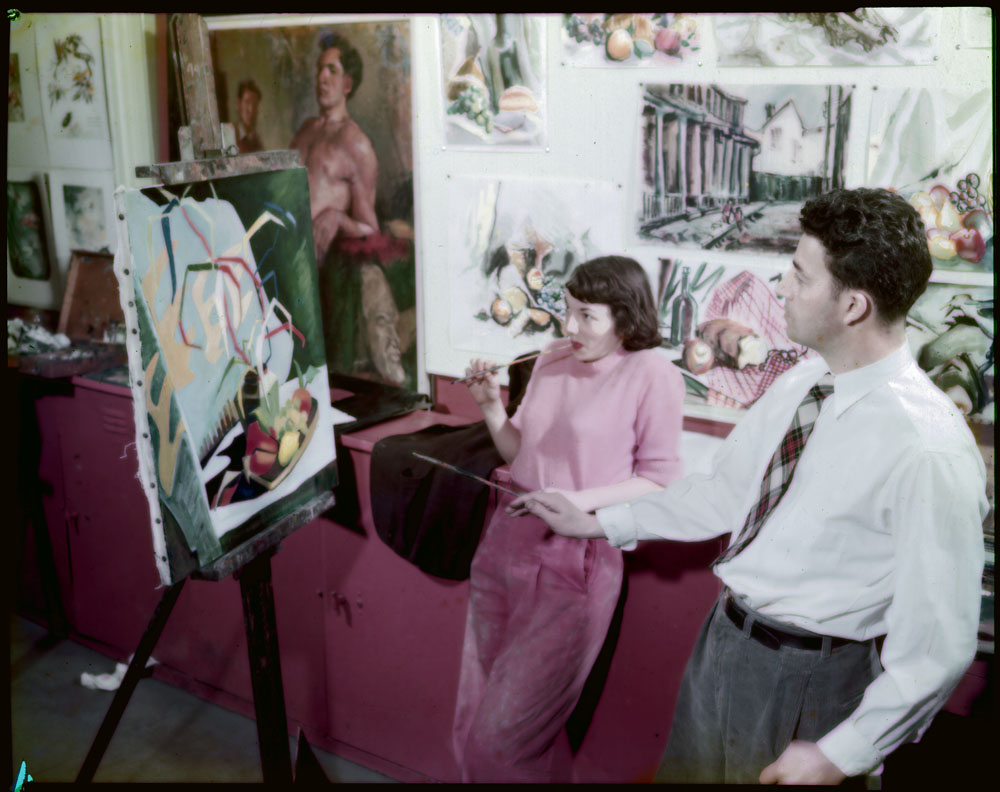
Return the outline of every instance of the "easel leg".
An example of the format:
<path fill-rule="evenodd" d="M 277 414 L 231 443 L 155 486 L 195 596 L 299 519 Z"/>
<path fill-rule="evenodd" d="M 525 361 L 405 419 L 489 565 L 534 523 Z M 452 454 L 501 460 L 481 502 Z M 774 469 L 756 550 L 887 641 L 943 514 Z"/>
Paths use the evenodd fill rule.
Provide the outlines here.
<path fill-rule="evenodd" d="M 144 670 L 146 663 L 153 651 L 186 580 L 185 578 L 171 586 L 165 591 L 139 644 L 122 682 L 114 697 L 112 702 L 76 779 L 77 784 L 91 781 L 112 737 L 127 704 Z"/>
<path fill-rule="evenodd" d="M 271 553 L 263 553 L 245 566 L 237 573 L 241 588 L 263 780 L 264 784 L 291 784 L 292 770 L 285 704 L 283 694 L 273 592 L 271 581 Z"/>

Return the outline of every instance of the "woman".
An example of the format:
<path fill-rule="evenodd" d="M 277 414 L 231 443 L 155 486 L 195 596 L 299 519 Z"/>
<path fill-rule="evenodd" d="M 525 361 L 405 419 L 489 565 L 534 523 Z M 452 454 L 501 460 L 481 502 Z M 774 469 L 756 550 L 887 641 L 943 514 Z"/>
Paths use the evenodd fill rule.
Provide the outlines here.
<path fill-rule="evenodd" d="M 556 535 L 534 515 L 507 515 L 504 510 L 513 497 L 503 496 L 478 548 L 471 568 L 469 606 L 453 735 L 455 753 L 465 781 L 506 782 L 570 781 L 572 757 L 565 726 L 604 640 L 619 596 L 623 571 L 622 552 L 604 541 L 570 539 Z M 647 277 L 637 261 L 610 255 L 579 265 L 566 285 L 566 338 L 550 344 L 536 363 L 521 405 L 509 420 L 501 402 L 499 382 L 488 361 L 473 360 L 466 374 L 475 376 L 469 386 L 501 455 L 509 462 L 515 490 L 557 490 L 587 512 L 661 488 L 682 474 L 678 453 L 684 385 L 680 371 L 654 348 L 660 345 L 657 316 Z"/>

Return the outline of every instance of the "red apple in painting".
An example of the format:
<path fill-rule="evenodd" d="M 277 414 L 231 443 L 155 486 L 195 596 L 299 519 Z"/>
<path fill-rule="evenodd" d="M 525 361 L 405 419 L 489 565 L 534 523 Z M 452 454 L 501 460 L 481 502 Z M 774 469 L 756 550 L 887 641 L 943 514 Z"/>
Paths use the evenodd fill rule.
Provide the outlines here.
<path fill-rule="evenodd" d="M 291 401 L 297 410 L 304 413 L 308 416 L 312 401 L 312 396 L 308 390 L 304 388 L 298 388 L 291 397 Z"/>
<path fill-rule="evenodd" d="M 249 458 L 249 470 L 256 475 L 264 475 L 273 465 L 277 457 L 278 449 L 278 442 L 269 434 L 264 432 L 256 420 L 249 424 L 247 431 L 246 454 Z"/>
<path fill-rule="evenodd" d="M 676 30 L 669 28 L 663 28 L 657 33 L 654 43 L 656 49 L 669 54 L 674 54 L 679 50 L 681 41 L 680 35 Z"/>
<path fill-rule="evenodd" d="M 954 242 L 957 255 L 970 262 L 975 263 L 979 261 L 985 253 L 985 243 L 979 231 L 974 228 L 964 228 L 950 234 L 949 239 Z"/>

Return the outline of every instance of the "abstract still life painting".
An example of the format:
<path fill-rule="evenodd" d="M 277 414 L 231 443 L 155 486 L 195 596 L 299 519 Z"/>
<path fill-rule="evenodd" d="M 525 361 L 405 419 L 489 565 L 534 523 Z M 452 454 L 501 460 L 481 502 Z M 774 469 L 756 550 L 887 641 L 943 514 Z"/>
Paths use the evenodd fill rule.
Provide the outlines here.
<path fill-rule="evenodd" d="M 797 214 L 803 200 L 844 185 L 853 88 L 839 85 L 747 85 L 681 84 L 645 85 L 642 90 L 637 191 L 634 196 L 638 238 L 703 249 L 792 254 L 801 233 Z"/>
<path fill-rule="evenodd" d="M 184 574 L 186 565 L 204 566 L 308 500 L 320 488 L 335 484 L 333 431 L 326 361 L 316 284 L 308 186 L 304 167 L 185 184 L 118 191 L 121 245 L 115 266 L 126 320 L 141 475 L 150 502 L 157 567 L 165 584 Z"/>
<path fill-rule="evenodd" d="M 235 124 L 240 152 L 297 149 L 309 175 L 312 217 L 328 365 L 332 372 L 415 391 L 417 382 L 416 290 L 410 42 L 409 20 L 386 18 L 329 24 L 300 24 L 302 17 L 267 13 L 255 24 L 239 18 L 212 17 L 208 21 L 220 118 Z"/>
<path fill-rule="evenodd" d="M 562 337 L 565 308 L 563 285 L 576 265 L 596 256 L 620 252 L 620 191 L 612 184 L 567 180 L 494 180 L 469 178 L 453 178 L 449 183 L 448 212 L 453 221 L 449 232 L 449 270 L 452 344 L 456 347 L 502 357 L 540 348 L 554 338 Z"/>
<path fill-rule="evenodd" d="M 871 118 L 867 183 L 897 191 L 917 209 L 925 224 L 929 248 L 935 268 L 975 272 L 993 273 L 993 89 L 969 87 L 879 88 L 874 95 Z"/>
<path fill-rule="evenodd" d="M 860 8 L 847 12 L 794 12 L 714 15 L 720 66 L 878 66 L 929 63 L 936 58 L 942 8 L 906 7 L 880 8 Z"/>
<path fill-rule="evenodd" d="M 665 13 L 563 13 L 562 21 L 563 54 L 568 64 L 575 66 L 607 66 L 619 64 L 626 66 L 667 66 L 685 61 L 700 51 L 698 18 L 692 14 Z"/>
<path fill-rule="evenodd" d="M 442 82 L 444 109 L 445 144 L 472 147 L 511 146 L 522 148 L 539 148 L 546 144 L 546 58 L 544 17 L 536 15 L 502 14 L 479 14 L 465 15 L 443 14 L 440 21 Z"/>
<path fill-rule="evenodd" d="M 700 264 L 695 266 L 665 258 L 660 260 L 660 271 L 655 283 L 665 352 L 681 368 L 686 384 L 687 403 L 741 409 L 751 406 L 782 373 L 811 354 L 807 348 L 792 341 L 786 334 L 783 308 L 775 293 L 781 270 L 777 268 L 756 268 L 752 271 L 741 266 Z"/>

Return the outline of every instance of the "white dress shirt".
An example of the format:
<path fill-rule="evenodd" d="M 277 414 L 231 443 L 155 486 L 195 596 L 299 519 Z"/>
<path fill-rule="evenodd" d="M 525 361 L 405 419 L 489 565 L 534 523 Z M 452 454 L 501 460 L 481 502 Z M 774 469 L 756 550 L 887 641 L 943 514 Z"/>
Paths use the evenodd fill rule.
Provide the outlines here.
<path fill-rule="evenodd" d="M 880 658 L 885 671 L 871 683 L 856 711 L 818 742 L 825 755 L 848 776 L 868 772 L 901 743 L 919 738 L 975 656 L 984 558 L 982 522 L 987 512 L 984 464 L 969 428 L 951 400 L 930 382 L 906 346 L 875 363 L 834 377 L 834 393 L 825 400 L 788 489 L 756 538 L 738 555 L 715 569 L 720 579 L 752 608 L 774 619 L 827 635 L 863 640 L 886 634 Z M 820 357 L 801 362 L 780 378 L 744 416 L 715 455 L 712 474 L 687 476 L 661 491 L 596 512 L 610 543 L 631 550 L 639 540 L 662 539 L 699 542 L 731 531 L 733 542 L 757 498 L 765 467 L 784 434 L 801 399 L 829 368 Z"/>

